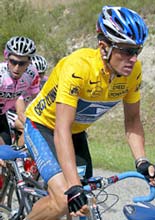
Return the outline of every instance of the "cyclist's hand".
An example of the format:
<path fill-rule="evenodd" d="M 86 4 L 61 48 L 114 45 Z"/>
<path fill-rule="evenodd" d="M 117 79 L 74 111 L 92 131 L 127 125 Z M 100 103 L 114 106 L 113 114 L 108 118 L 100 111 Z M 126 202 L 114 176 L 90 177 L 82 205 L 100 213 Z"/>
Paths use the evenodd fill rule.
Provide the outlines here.
<path fill-rule="evenodd" d="M 78 185 L 75 185 L 68 189 L 65 193 L 65 195 L 67 195 L 68 202 L 68 206 L 70 214 L 81 215 L 87 215 L 89 212 L 87 205 L 87 197 L 85 191 L 84 191 L 82 186 Z"/>
<path fill-rule="evenodd" d="M 143 161 L 143 162 L 136 166 L 138 172 L 139 172 L 144 175 L 147 180 L 149 181 L 150 185 L 151 185 L 155 186 L 155 166 L 148 161 Z"/>

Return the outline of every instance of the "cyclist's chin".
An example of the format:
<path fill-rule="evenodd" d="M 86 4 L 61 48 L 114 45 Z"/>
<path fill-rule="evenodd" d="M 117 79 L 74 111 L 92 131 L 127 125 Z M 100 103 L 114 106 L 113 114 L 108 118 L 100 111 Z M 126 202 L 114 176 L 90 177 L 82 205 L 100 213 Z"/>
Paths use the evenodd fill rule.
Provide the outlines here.
<path fill-rule="evenodd" d="M 11 73 L 11 77 L 14 79 L 18 80 L 21 76 L 23 74 L 17 73 Z"/>
<path fill-rule="evenodd" d="M 119 75 L 127 77 L 128 76 L 131 74 L 132 70 L 130 67 L 130 69 L 128 68 L 126 69 L 125 69 L 119 72 Z"/>

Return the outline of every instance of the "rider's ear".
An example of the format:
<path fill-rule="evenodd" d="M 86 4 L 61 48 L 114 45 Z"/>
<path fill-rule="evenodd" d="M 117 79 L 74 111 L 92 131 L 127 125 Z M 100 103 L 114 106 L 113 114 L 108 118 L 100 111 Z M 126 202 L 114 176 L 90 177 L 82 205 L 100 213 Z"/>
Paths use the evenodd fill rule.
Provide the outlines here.
<path fill-rule="evenodd" d="M 107 43 L 103 41 L 99 41 L 99 44 L 98 42 L 100 50 L 103 57 L 104 58 L 106 58 L 109 48 L 108 44 Z"/>
<path fill-rule="evenodd" d="M 99 47 L 104 47 L 104 49 L 107 45 L 107 43 L 101 40 L 98 41 Z"/>

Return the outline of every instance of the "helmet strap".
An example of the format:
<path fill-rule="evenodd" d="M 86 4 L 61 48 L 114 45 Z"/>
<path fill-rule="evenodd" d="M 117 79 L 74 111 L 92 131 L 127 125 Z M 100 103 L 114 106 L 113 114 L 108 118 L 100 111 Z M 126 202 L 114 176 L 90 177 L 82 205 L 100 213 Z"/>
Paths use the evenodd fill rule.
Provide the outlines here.
<path fill-rule="evenodd" d="M 111 56 L 112 52 L 113 46 L 110 46 L 107 51 L 107 49 L 104 49 L 105 54 L 103 55 L 103 59 L 106 60 L 107 63 L 111 62 L 110 61 Z"/>
<path fill-rule="evenodd" d="M 108 44 L 104 41 L 100 40 L 99 41 L 100 50 L 102 51 L 102 59 L 106 61 L 106 63 L 109 63 L 110 61 L 111 53 L 112 55 L 113 44 Z"/>
<path fill-rule="evenodd" d="M 119 73 L 114 69 L 110 63 L 110 59 L 112 54 L 112 51 L 114 47 L 113 48 L 113 44 L 108 48 L 108 52 L 105 48 L 105 50 L 107 54 L 103 56 L 104 61 L 105 60 L 108 67 L 111 71 L 111 75 L 110 80 L 111 82 L 112 80 L 115 76 L 119 76 Z"/>
<path fill-rule="evenodd" d="M 113 44 L 111 44 L 111 45 L 106 47 L 102 46 L 101 49 L 102 51 L 103 49 L 104 55 L 103 53 L 102 58 L 106 63 L 107 67 L 110 69 L 111 73 L 110 81 L 113 81 L 111 80 L 115 77 L 113 76 L 119 75 L 115 70 L 110 63 L 111 55 L 112 55 L 112 51 L 114 47 L 113 48 Z M 101 41 L 100 42 L 101 44 Z"/>

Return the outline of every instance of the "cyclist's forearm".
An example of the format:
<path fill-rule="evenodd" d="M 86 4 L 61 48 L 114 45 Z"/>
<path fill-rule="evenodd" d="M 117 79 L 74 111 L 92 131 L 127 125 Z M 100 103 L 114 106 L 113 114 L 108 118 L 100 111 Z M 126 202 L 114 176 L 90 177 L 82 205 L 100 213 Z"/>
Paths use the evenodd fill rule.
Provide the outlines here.
<path fill-rule="evenodd" d="M 144 143 L 145 143 L 143 127 L 142 124 L 139 119 L 138 120 L 134 120 L 136 121 L 131 123 L 130 122 L 126 122 L 126 134 L 127 140 L 131 149 L 133 155 L 135 159 L 137 159 L 141 157 L 145 157 Z"/>
<path fill-rule="evenodd" d="M 56 122 L 54 132 L 54 141 L 56 148 L 58 159 L 60 163 L 65 178 L 68 186 L 68 188 L 74 185 L 78 185 L 80 184 L 80 180 L 77 171 L 76 164 L 75 155 L 72 138 L 72 134 L 71 129 L 72 131 L 72 125 L 74 121 L 76 112 L 76 108 L 74 108 L 71 106 L 65 104 L 57 103 L 56 114 Z"/>
<path fill-rule="evenodd" d="M 25 110 L 26 108 L 25 103 L 23 99 L 18 99 L 16 102 L 16 110 L 19 120 L 23 123 L 25 123 L 26 118 L 25 114 Z"/>
<path fill-rule="evenodd" d="M 77 171 L 75 157 L 74 149 L 72 141 L 72 137 L 71 132 L 64 131 L 60 132 L 62 131 L 57 132 L 57 130 L 55 130 L 54 140 L 55 142 L 58 159 L 60 164 L 63 171 L 63 173 L 67 182 L 68 187 L 70 187 L 74 185 L 81 185 L 79 177 Z"/>

